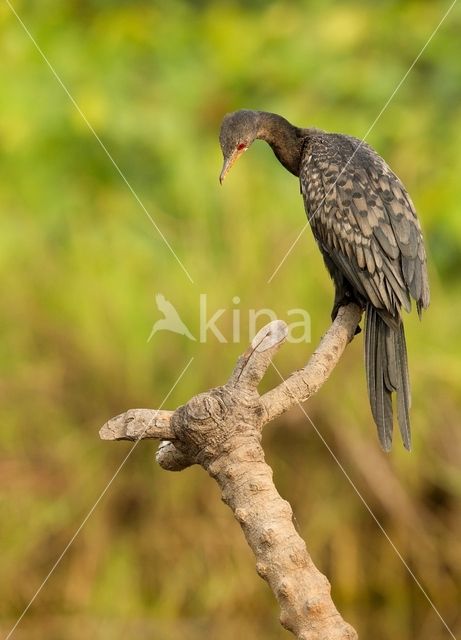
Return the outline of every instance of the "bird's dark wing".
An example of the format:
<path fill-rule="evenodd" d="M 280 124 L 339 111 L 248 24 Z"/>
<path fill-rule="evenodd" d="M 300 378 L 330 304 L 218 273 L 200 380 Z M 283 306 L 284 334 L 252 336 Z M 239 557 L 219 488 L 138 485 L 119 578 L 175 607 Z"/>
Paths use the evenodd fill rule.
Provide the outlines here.
<path fill-rule="evenodd" d="M 397 318 L 401 306 L 410 311 L 410 296 L 414 298 L 419 312 L 429 304 L 429 290 L 424 246 L 420 226 L 411 200 L 400 180 L 372 148 L 352 137 L 317 132 L 307 139 L 301 163 L 300 180 L 307 213 L 315 237 L 323 253 L 327 255 L 359 294 L 376 308 L 389 313 L 393 318 Z"/>

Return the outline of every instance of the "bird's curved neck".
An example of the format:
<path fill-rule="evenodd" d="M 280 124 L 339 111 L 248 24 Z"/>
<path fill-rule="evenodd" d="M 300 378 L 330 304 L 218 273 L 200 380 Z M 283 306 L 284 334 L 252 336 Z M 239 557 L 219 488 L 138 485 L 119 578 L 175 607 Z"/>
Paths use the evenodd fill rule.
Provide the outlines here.
<path fill-rule="evenodd" d="M 300 165 L 304 141 L 306 136 L 306 131 L 291 124 L 284 118 L 276 114 L 265 112 L 259 112 L 259 125 L 257 138 L 266 141 L 272 148 L 277 158 L 286 169 L 296 176 L 299 176 Z"/>

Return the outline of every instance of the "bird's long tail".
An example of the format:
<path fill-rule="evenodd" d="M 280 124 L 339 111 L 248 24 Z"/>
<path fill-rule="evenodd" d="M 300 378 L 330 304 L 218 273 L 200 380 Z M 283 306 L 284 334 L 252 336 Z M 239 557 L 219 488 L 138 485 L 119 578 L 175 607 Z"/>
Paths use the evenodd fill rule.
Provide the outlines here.
<path fill-rule="evenodd" d="M 377 426 L 380 443 L 385 451 L 389 451 L 392 445 L 393 423 L 392 393 L 397 392 L 397 415 L 400 431 L 405 448 L 411 450 L 411 439 L 409 413 L 411 402 L 406 347 L 403 323 L 394 321 L 386 323 L 375 308 L 368 303 L 366 311 L 365 336 L 365 364 L 369 399 L 373 416 Z"/>

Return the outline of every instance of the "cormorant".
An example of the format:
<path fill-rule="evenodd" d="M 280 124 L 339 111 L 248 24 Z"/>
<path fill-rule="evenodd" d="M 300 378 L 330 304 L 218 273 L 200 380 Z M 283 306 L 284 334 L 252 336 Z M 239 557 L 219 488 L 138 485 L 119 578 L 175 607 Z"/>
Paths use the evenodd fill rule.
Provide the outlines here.
<path fill-rule="evenodd" d="M 372 413 L 377 426 L 380 443 L 386 452 L 391 449 L 393 424 L 392 393 L 397 395 L 397 417 L 404 446 L 409 450 L 411 446 L 409 410 L 411 401 L 404 330 L 400 313 L 402 306 L 408 313 L 411 309 L 411 297 L 415 300 L 419 316 L 428 307 L 430 298 L 424 242 L 414 206 L 403 184 L 379 155 L 366 143 L 350 136 L 295 126 L 279 115 L 260 111 L 240 110 L 224 116 L 220 133 L 220 143 L 224 158 L 220 179 L 221 184 L 228 171 L 242 153 L 258 138 L 269 144 L 280 163 L 300 180 L 300 187 L 309 223 L 335 287 L 335 295 L 332 316 L 334 320 L 341 305 L 356 301 L 365 311 L 365 363 L 368 392 Z"/>

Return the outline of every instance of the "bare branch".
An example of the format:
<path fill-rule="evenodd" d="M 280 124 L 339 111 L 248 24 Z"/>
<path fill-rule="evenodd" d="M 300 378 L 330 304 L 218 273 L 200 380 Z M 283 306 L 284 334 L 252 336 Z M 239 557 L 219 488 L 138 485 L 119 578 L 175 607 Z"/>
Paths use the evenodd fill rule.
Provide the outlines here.
<path fill-rule="evenodd" d="M 272 481 L 272 471 L 265 461 L 261 440 L 262 427 L 266 422 L 317 391 L 330 375 L 360 321 L 361 311 L 355 304 L 341 309 L 335 321 L 304 369 L 291 375 L 287 381 L 261 397 L 256 389 L 275 353 L 286 338 L 286 324 L 280 321 L 271 322 L 259 332 L 246 352 L 240 357 L 230 378 L 226 384 L 195 396 L 174 412 L 134 409 L 111 420 L 100 430 L 101 438 L 113 440 L 120 439 L 157 438 L 163 440 L 155 457 L 164 470 L 179 471 L 193 464 L 200 464 L 219 485 L 223 500 L 232 510 L 255 556 L 257 571 L 268 583 L 279 602 L 281 624 L 300 640 L 355 640 L 358 634 L 342 618 L 331 599 L 329 582 L 314 565 L 303 541 L 293 525 L 291 507 L 278 493 Z"/>
<path fill-rule="evenodd" d="M 309 360 L 305 367 L 293 373 L 283 382 L 273 389 L 262 396 L 261 401 L 267 412 L 268 420 L 271 420 L 284 412 L 299 402 L 305 401 L 320 389 L 330 375 L 337 364 L 345 348 L 352 338 L 361 317 L 362 311 L 357 305 L 352 304 L 345 307 L 341 307 L 334 322 L 321 341 L 318 347 Z"/>
<path fill-rule="evenodd" d="M 287 327 L 286 323 L 280 320 L 275 320 L 263 327 L 255 336 L 246 352 L 240 357 L 234 370 L 228 382 L 230 386 L 240 385 L 249 387 L 255 389 L 263 377 L 270 363 L 273 356 L 281 346 L 285 340 L 287 335 Z"/>
<path fill-rule="evenodd" d="M 167 439 L 172 436 L 172 432 L 170 423 L 173 412 L 161 410 L 141 409 L 133 409 L 114 417 L 104 424 L 99 433 L 101 439 L 106 440 L 125 440 L 134 441 L 140 439 Z"/>
<path fill-rule="evenodd" d="M 156 455 L 156 461 L 164 470 L 171 471 L 181 471 L 197 463 L 194 459 L 178 450 L 171 441 L 162 441 L 159 446 Z"/>

